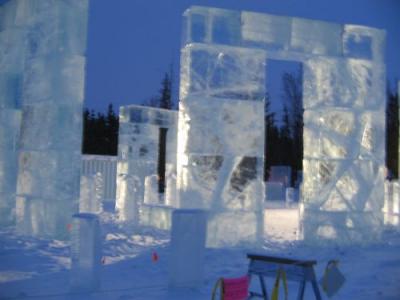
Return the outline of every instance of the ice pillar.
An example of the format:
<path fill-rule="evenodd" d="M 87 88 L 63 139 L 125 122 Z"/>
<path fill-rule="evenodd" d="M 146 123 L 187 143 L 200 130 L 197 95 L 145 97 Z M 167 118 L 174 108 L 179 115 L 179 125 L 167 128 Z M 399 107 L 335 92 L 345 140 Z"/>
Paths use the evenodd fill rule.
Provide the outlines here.
<path fill-rule="evenodd" d="M 101 257 L 101 238 L 100 227 L 98 218 L 95 214 L 85 213 L 81 213 L 73 215 L 71 246 L 71 271 L 70 286 L 72 291 L 85 291 L 89 292 L 98 289 L 100 285 Z"/>
<path fill-rule="evenodd" d="M 191 288 L 201 286 L 203 279 L 206 232 L 206 224 L 207 216 L 205 210 L 198 210 L 194 209 L 190 210 L 178 209 L 173 212 L 172 217 L 171 246 L 170 252 L 169 283 L 172 287 L 182 287 Z"/>
<path fill-rule="evenodd" d="M 0 6 L 0 227 L 3 226 L 14 224 L 15 220 L 15 199 L 17 175 L 17 151 L 19 137 L 21 116 L 21 85 L 23 76 L 24 62 L 24 56 L 26 45 L 26 37 L 28 24 L 28 20 L 23 17 L 23 1 L 10 1 Z"/>
<path fill-rule="evenodd" d="M 241 16 L 239 12 L 197 7 L 192 7 L 185 12 L 185 38 L 181 54 L 180 110 L 178 128 L 177 184 L 179 196 L 179 208 L 196 208 L 209 210 L 207 245 L 213 247 L 247 245 L 254 245 L 261 240 L 263 232 L 263 214 L 262 203 L 264 198 L 263 175 L 264 138 L 265 52 L 261 50 L 239 47 L 241 32 Z"/>
<path fill-rule="evenodd" d="M 308 59 L 304 65 L 304 159 L 303 163 L 304 173 L 303 198 L 303 230 L 305 241 L 312 243 L 331 242 L 341 244 L 366 244 L 379 238 L 382 227 L 382 208 L 384 204 L 385 129 L 385 67 L 382 56 L 384 45 L 385 35 L 383 31 L 367 27 L 345 25 L 343 33 L 343 57 L 316 57 Z"/>
<path fill-rule="evenodd" d="M 22 114 L 21 133 L 19 145 L 19 167 L 17 183 L 17 228 L 21 233 L 58 238 L 67 238 L 67 225 L 71 219 L 74 203 L 76 208 L 79 197 L 82 127 L 82 110 L 84 94 L 85 70 L 85 56 L 89 0 L 60 1 L 46 0 L 16 0 L 17 5 L 21 7 L 21 17 L 29 22 L 26 41 L 24 75 L 22 87 Z"/>

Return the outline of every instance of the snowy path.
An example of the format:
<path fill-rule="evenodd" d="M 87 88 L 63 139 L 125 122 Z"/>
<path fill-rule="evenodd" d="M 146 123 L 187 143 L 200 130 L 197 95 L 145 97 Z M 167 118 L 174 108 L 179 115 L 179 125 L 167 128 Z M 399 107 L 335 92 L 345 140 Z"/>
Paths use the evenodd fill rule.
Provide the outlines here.
<path fill-rule="evenodd" d="M 205 267 L 206 279 L 203 286 L 197 290 L 172 291 L 167 287 L 169 244 L 169 236 L 166 232 L 145 228 L 140 229 L 126 228 L 122 229 L 115 223 L 111 214 L 104 214 L 103 219 L 104 245 L 104 263 L 102 271 L 102 286 L 99 292 L 91 294 L 68 294 L 69 272 L 69 244 L 64 242 L 27 238 L 14 235 L 12 230 L 0 232 L 0 299 L 114 299 L 118 300 L 141 299 L 210 299 L 211 290 L 216 280 L 221 276 L 235 277 L 245 274 L 247 269 L 246 249 L 208 249 L 206 253 L 206 263 Z M 295 225 L 297 215 L 295 210 L 276 209 L 266 211 L 270 218 L 266 223 L 269 229 L 262 251 L 267 254 L 292 257 L 315 259 L 319 262 L 316 270 L 318 278 L 322 275 L 326 262 L 331 258 L 340 259 L 340 267 L 347 279 L 343 289 L 332 299 L 395 300 L 400 299 L 400 232 L 392 230 L 386 230 L 383 243 L 362 248 L 357 247 L 328 249 L 307 247 L 300 242 L 294 240 L 297 229 Z M 298 286 L 290 284 L 289 299 L 295 298 Z M 158 253 L 160 259 L 154 263 L 151 258 L 154 251 Z M 314 298 L 308 293 L 311 289 L 307 287 L 305 300 Z"/>

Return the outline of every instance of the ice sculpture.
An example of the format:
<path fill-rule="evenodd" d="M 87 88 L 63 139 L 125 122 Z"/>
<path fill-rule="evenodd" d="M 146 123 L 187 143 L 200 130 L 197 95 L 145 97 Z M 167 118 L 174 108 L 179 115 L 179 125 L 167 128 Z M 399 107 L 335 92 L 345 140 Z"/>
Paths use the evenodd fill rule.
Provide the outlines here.
<path fill-rule="evenodd" d="M 175 173 L 176 155 L 177 113 L 176 111 L 132 105 L 120 107 L 120 120 L 117 175 L 117 195 L 116 206 L 121 220 L 125 220 L 128 215 L 132 214 L 131 210 L 133 206 L 135 211 L 135 217 L 139 212 L 143 212 L 139 217 L 144 225 L 159 224 L 170 224 L 171 212 L 171 208 L 163 209 L 165 190 L 168 176 Z M 126 180 L 132 176 L 138 181 L 135 185 L 135 191 L 134 196 L 127 196 L 124 191 L 124 187 L 127 183 Z M 167 222 L 155 220 L 159 214 L 166 215 Z M 161 204 L 160 207 L 143 206 L 144 202 L 151 205 L 156 205 Z M 168 225 L 159 225 L 163 228 Z"/>
<path fill-rule="evenodd" d="M 180 287 L 191 288 L 200 286 L 203 282 L 203 277 L 205 253 L 205 249 L 207 216 L 205 211 L 192 209 L 193 210 L 178 209 L 173 212 L 172 220 L 171 243 L 171 254 L 169 264 L 169 284 L 173 287 Z"/>
<path fill-rule="evenodd" d="M 161 195 L 158 190 L 159 188 L 159 178 L 157 175 L 153 174 L 154 175 L 146 176 L 145 179 L 144 204 L 160 204 L 161 200 L 160 202 Z"/>
<path fill-rule="evenodd" d="M 21 116 L 21 85 L 23 76 L 24 64 L 24 55 L 26 39 L 26 33 L 27 21 L 17 17 L 17 5 L 16 1 L 10 1 L 0 6 L 0 227 L 13 224 L 15 221 L 15 200 L 17 173 L 17 147 L 19 139 Z"/>
<path fill-rule="evenodd" d="M 178 139 L 177 182 L 180 208 L 197 208 L 209 210 L 207 238 L 207 245 L 212 247 L 233 246 L 242 244 L 255 245 L 261 240 L 262 234 L 263 214 L 262 203 L 264 198 L 263 175 L 264 138 L 264 72 L 266 57 L 262 50 L 231 46 L 239 46 L 240 42 L 241 19 L 240 12 L 235 12 L 197 7 L 193 7 L 185 12 L 187 35 L 182 49 L 181 66 L 180 107 Z M 230 47 L 218 45 L 227 43 Z"/>
<path fill-rule="evenodd" d="M 23 77 L 20 91 L 22 112 L 21 129 L 19 144 L 19 166 L 17 184 L 17 228 L 21 233 L 61 238 L 68 237 L 67 226 L 73 212 L 73 205 L 79 198 L 79 184 L 81 159 L 82 107 L 84 91 L 86 34 L 89 0 L 56 1 L 50 0 L 15 0 L 8 2 L 10 9 L 5 13 L 4 23 L 22 27 L 24 31 L 24 42 L 13 55 L 20 51 L 24 53 L 19 58 L 23 63 Z M 6 85 L 12 90 L 13 84 Z"/>
<path fill-rule="evenodd" d="M 104 188 L 104 182 L 102 173 L 98 173 L 100 172 L 90 175 L 81 175 L 80 194 L 79 208 L 79 212 L 84 213 L 82 212 L 91 213 L 101 213 L 103 210 Z"/>
<path fill-rule="evenodd" d="M 71 246 L 71 260 L 70 287 L 72 291 L 81 292 L 89 292 L 97 290 L 100 285 L 101 257 L 102 256 L 101 235 L 99 221 L 97 215 L 88 213 L 80 213 L 73 216 Z"/>
<path fill-rule="evenodd" d="M 345 45 L 343 55 L 335 57 L 312 57 L 304 62 L 304 146 L 303 225 L 304 238 L 312 243 L 332 242 L 341 244 L 368 243 L 379 238 L 383 222 L 382 210 L 384 202 L 385 112 L 385 69 L 381 52 L 385 37 L 382 31 L 365 27 L 344 25 L 343 37 Z M 368 40 L 368 55 L 359 55 L 357 44 L 349 45 L 350 40 L 359 41 Z"/>
<path fill-rule="evenodd" d="M 140 186 L 140 181 L 138 177 L 133 175 L 124 174 L 120 174 L 117 179 L 117 190 L 116 205 L 115 209 L 117 213 L 119 221 L 126 221 L 131 222 L 136 225 L 139 223 L 139 211 L 140 207 L 143 202 L 140 198 L 138 191 Z"/>
<path fill-rule="evenodd" d="M 381 226 L 383 199 L 385 72 L 383 57 L 385 33 L 380 30 L 362 26 L 344 25 L 318 21 L 247 12 L 238 12 L 202 7 L 192 7 L 185 12 L 184 38 L 181 59 L 181 78 L 177 176 L 180 207 L 194 207 L 210 209 L 208 245 L 224 245 L 231 228 L 236 228 L 239 233 L 236 241 L 254 241 L 262 235 L 256 228 L 261 228 L 262 210 L 259 200 L 262 181 L 263 137 L 263 102 L 266 59 L 281 59 L 298 61 L 304 64 L 303 86 L 304 118 L 304 142 L 303 231 L 305 240 L 316 243 L 334 239 L 338 243 L 366 243 L 379 237 Z M 257 233 L 241 236 L 241 227 L 247 227 L 246 232 Z"/>

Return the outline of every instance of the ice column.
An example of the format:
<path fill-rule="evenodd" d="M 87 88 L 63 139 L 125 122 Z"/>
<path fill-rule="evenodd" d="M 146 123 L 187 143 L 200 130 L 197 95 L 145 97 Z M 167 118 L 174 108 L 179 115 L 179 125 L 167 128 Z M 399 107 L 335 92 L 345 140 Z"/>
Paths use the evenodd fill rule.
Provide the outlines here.
<path fill-rule="evenodd" d="M 79 212 L 96 213 L 101 213 L 103 210 L 104 186 L 104 182 L 102 173 L 98 172 L 98 173 L 90 175 L 82 175 L 81 178 L 80 195 L 79 208 Z"/>
<path fill-rule="evenodd" d="M 118 217 L 118 221 L 127 221 L 132 222 L 135 224 L 139 224 L 139 208 L 143 202 L 140 198 L 140 194 L 138 193 L 140 186 L 140 179 L 136 176 L 124 174 L 120 174 L 118 177 L 117 193 L 116 204 L 116 210 Z"/>
<path fill-rule="evenodd" d="M 98 289 L 100 285 L 101 257 L 102 256 L 101 243 L 101 235 L 98 217 L 94 214 L 86 213 L 80 213 L 73 216 L 72 228 L 71 251 L 71 269 L 70 286 L 72 291 L 85 291 L 89 292 Z"/>
<path fill-rule="evenodd" d="M 17 149 L 20 131 L 21 113 L 21 84 L 23 76 L 24 60 L 24 56 L 26 45 L 26 36 L 29 20 L 23 17 L 23 1 L 10 1 L 0 6 L 0 227 L 8 225 L 14 224 L 15 220 L 15 199 L 17 175 Z"/>
<path fill-rule="evenodd" d="M 185 288 L 197 287 L 201 285 L 203 280 L 204 256 L 205 252 L 206 230 L 206 222 L 207 216 L 204 210 L 191 209 L 191 210 L 178 209 L 173 212 L 172 217 L 171 246 L 170 252 L 169 283 L 171 287 L 187 287 Z"/>
<path fill-rule="evenodd" d="M 68 237 L 67 227 L 73 212 L 73 204 L 79 200 L 82 124 L 82 108 L 84 93 L 86 36 L 89 4 L 88 0 L 55 1 L 50 0 L 16 0 L 17 6 L 21 6 L 20 18 L 30 21 L 26 39 L 27 45 L 22 92 L 22 119 L 19 155 L 19 166 L 17 186 L 17 229 L 23 233 L 58 238 Z"/>
<path fill-rule="evenodd" d="M 367 244 L 379 238 L 382 227 L 382 210 L 384 202 L 385 128 L 385 66 L 383 62 L 382 51 L 384 47 L 385 33 L 376 29 L 358 26 L 345 25 L 343 32 L 343 57 L 314 57 L 307 60 L 304 65 L 304 159 L 303 163 L 304 173 L 303 198 L 303 230 L 305 241 L 316 244 L 330 242 L 341 244 Z"/>
<path fill-rule="evenodd" d="M 185 25 L 186 35 L 181 53 L 180 110 L 178 132 L 177 183 L 180 208 L 195 208 L 209 210 L 207 245 L 213 247 L 246 245 L 253 246 L 261 240 L 263 229 L 263 213 L 262 204 L 264 197 L 263 174 L 264 138 L 265 51 L 234 46 L 240 44 L 241 28 L 241 16 L 239 12 L 193 7 L 185 12 Z"/>

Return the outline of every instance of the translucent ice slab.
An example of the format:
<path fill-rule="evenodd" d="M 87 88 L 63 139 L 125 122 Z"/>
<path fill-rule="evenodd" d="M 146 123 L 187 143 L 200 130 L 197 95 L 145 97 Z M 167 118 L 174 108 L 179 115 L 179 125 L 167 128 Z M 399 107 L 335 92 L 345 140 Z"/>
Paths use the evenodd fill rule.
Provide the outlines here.
<path fill-rule="evenodd" d="M 97 214 L 103 212 L 103 204 L 102 202 L 104 198 L 104 188 L 103 175 L 100 173 L 89 175 L 82 175 L 81 178 L 80 190 L 79 213 L 92 213 Z"/>
<path fill-rule="evenodd" d="M 319 21 L 297 18 L 293 18 L 292 21 L 291 42 L 291 46 L 294 50 L 312 54 L 339 56 L 342 54 L 342 47 L 341 36 L 343 29 L 342 25 L 338 24 Z"/>
<path fill-rule="evenodd" d="M 209 217 L 207 233 L 207 247 L 246 247 L 246 248 L 259 246 L 260 241 L 262 241 L 263 231 L 263 212 L 257 212 L 230 211 L 222 212 L 215 212 L 209 211 Z"/>
<path fill-rule="evenodd" d="M 264 103 L 256 101 L 240 101 L 228 99 L 217 99 L 202 97 L 189 98 L 180 104 L 180 128 L 186 131 L 187 137 L 184 141 L 180 141 L 179 150 L 185 153 L 202 153 L 218 155 L 263 156 L 264 150 L 264 125 L 262 121 L 264 118 Z"/>
<path fill-rule="evenodd" d="M 96 215 L 87 213 L 82 213 L 73 215 L 71 243 L 71 262 L 70 287 L 72 291 L 81 292 L 91 292 L 97 290 L 100 286 L 101 260 L 102 254 L 101 237 L 100 226 L 98 218 Z"/>
<path fill-rule="evenodd" d="M 17 196 L 16 203 L 17 232 L 27 235 L 34 235 L 48 238 L 67 239 L 69 238 L 69 224 L 71 224 L 71 217 L 74 212 L 76 212 L 73 208 L 73 200 L 59 196 L 49 199 L 27 196 Z"/>
<path fill-rule="evenodd" d="M 183 99 L 190 94 L 193 95 L 200 94 L 207 97 L 263 101 L 265 94 L 264 73 L 266 57 L 264 52 L 256 49 L 232 48 L 203 45 L 189 45 L 182 49 L 181 60 L 181 71 L 180 98 Z"/>
<path fill-rule="evenodd" d="M 207 215 L 205 211 L 199 210 L 174 210 L 172 217 L 171 244 L 170 250 L 169 273 L 169 284 L 173 287 L 181 287 L 192 288 L 201 286 L 203 284 L 205 252 L 206 232 Z"/>
<path fill-rule="evenodd" d="M 314 245 L 326 245 L 330 246 L 335 245 L 347 245 L 362 244 L 366 245 L 371 243 L 380 239 L 383 226 L 383 214 L 378 212 L 371 212 L 367 213 L 363 212 L 327 212 L 315 210 L 307 210 L 307 209 L 302 212 L 302 221 L 301 228 L 305 242 Z"/>
<path fill-rule="evenodd" d="M 316 210 L 320 209 L 326 211 L 355 211 L 359 212 L 368 211 L 380 212 L 384 203 L 384 185 L 383 180 L 384 169 L 381 163 L 367 160 L 303 160 L 304 175 L 303 194 L 305 208 L 310 208 Z"/>
<path fill-rule="evenodd" d="M 354 25 L 344 25 L 343 41 L 344 55 L 348 57 L 373 60 L 375 61 L 382 62 L 384 61 L 385 47 L 385 39 L 386 35 L 384 31 L 374 28 L 364 26 Z"/>
<path fill-rule="evenodd" d="M 142 205 L 140 209 L 141 209 L 140 216 L 140 224 L 146 226 L 150 226 L 161 229 L 166 230 L 171 230 L 172 215 L 174 208 L 168 206 L 162 205 Z"/>
<path fill-rule="evenodd" d="M 69 152 L 53 151 L 44 152 L 34 151 L 27 151 L 19 153 L 19 170 L 17 192 L 18 195 L 25 195 L 34 198 L 55 199 L 49 201 L 56 201 L 61 198 L 78 199 L 79 195 L 79 179 L 80 167 L 81 162 L 79 153 L 74 154 Z"/>
<path fill-rule="evenodd" d="M 81 144 L 82 124 L 82 107 L 74 105 L 64 105 L 46 104 L 42 103 L 38 105 L 24 105 L 22 112 L 22 120 L 20 149 L 24 151 L 35 150 L 57 150 L 64 151 L 70 149 L 73 151 L 80 148 Z"/>
<path fill-rule="evenodd" d="M 365 109 L 375 109 L 383 107 L 385 96 L 385 69 L 383 65 L 379 64 L 375 64 L 370 61 L 362 60 L 335 58 L 315 58 L 309 60 L 304 64 L 303 89 L 303 99 L 304 109 L 312 109 L 332 107 L 360 108 Z"/>
<path fill-rule="evenodd" d="M 141 184 L 140 180 L 137 176 L 124 174 L 119 174 L 118 178 L 116 202 L 116 210 L 118 217 L 119 221 L 126 221 L 131 222 L 135 224 L 139 224 L 139 210 L 143 202 L 143 198 L 141 198 L 140 191 L 139 189 Z"/>
<path fill-rule="evenodd" d="M 30 60 L 26 67 L 25 72 L 23 90 L 24 104 L 36 104 L 42 102 L 50 102 L 60 104 L 71 104 L 82 105 L 84 93 L 85 65 L 85 58 L 82 56 L 49 55 L 47 56 L 41 56 Z"/>

